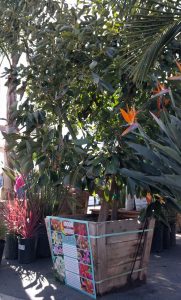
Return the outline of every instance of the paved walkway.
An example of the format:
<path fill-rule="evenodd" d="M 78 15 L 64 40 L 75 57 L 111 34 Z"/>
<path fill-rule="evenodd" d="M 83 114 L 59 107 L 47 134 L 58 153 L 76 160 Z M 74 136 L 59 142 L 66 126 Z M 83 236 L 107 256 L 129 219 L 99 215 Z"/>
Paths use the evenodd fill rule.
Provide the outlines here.
<path fill-rule="evenodd" d="M 55 280 L 53 274 L 51 260 L 49 259 L 41 259 L 29 265 L 20 265 L 15 261 L 11 261 L 3 260 L 2 264 L 0 267 L 0 300 L 81 300 L 89 300 L 92 299 L 66 286 L 62 285 Z M 109 294 L 102 297 L 101 300 L 164 300 L 181 300 L 181 235 L 177 235 L 177 246 L 158 255 L 151 255 L 147 284 L 129 291 Z"/>

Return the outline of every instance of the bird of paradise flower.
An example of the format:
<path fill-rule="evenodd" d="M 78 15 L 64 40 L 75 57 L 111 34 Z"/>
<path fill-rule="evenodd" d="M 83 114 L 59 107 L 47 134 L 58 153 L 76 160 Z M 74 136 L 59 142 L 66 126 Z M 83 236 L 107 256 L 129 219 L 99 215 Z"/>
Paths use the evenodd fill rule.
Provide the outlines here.
<path fill-rule="evenodd" d="M 127 111 L 123 110 L 125 109 L 120 109 L 120 112 L 125 121 L 128 123 L 128 128 L 126 130 L 125 129 L 121 135 L 122 136 L 123 136 L 136 129 L 137 127 L 138 129 L 137 117 L 138 111 L 136 111 L 134 106 L 133 106 L 129 109 L 128 105 L 127 107 Z"/>
<path fill-rule="evenodd" d="M 168 106 L 170 102 L 170 99 L 164 97 L 166 96 L 163 96 L 171 91 L 163 84 L 161 84 L 158 80 L 156 88 L 153 91 L 153 95 L 151 97 L 152 100 L 153 98 L 157 97 L 157 103 L 158 115 L 163 108 L 164 110 L 164 107 Z"/>

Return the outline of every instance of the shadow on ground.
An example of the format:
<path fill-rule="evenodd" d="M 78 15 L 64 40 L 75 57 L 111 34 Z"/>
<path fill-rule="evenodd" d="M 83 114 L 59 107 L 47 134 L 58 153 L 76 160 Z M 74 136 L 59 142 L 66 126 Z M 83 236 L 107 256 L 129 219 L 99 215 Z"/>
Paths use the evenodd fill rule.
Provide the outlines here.
<path fill-rule="evenodd" d="M 52 268 L 51 259 L 40 259 L 33 263 L 28 265 L 19 265 L 17 261 L 3 260 L 0 270 L 0 293 L 26 300 L 26 299 L 35 300 L 83 300 L 92 299 L 87 296 L 83 295 L 75 290 L 61 284 L 55 280 Z M 163 300 L 161 299 L 170 300 L 181 300 L 181 284 L 180 286 L 181 278 L 181 235 L 177 235 L 177 246 L 169 250 L 166 250 L 160 254 L 152 254 L 150 261 L 147 284 L 137 288 L 124 292 L 119 292 L 106 295 L 101 298 L 103 300 Z"/>

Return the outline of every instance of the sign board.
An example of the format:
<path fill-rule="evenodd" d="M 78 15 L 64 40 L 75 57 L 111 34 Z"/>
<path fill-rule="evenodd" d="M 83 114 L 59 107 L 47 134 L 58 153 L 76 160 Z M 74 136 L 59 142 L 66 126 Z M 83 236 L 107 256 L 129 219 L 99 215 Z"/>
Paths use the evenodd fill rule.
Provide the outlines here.
<path fill-rule="evenodd" d="M 95 284 L 94 277 L 94 271 L 90 239 L 89 237 L 88 222 L 80 220 L 69 219 L 58 217 L 47 217 L 46 220 L 47 229 L 54 267 L 60 280 L 66 284 L 82 292 L 87 295 L 91 296 L 92 298 L 96 298 Z"/>

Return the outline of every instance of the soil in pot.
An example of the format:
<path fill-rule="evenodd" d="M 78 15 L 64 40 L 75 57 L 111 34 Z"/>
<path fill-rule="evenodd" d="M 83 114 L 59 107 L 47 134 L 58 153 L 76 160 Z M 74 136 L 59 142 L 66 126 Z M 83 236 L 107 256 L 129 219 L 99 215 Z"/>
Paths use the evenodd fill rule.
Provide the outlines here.
<path fill-rule="evenodd" d="M 17 235 L 11 233 L 7 233 L 6 236 L 5 254 L 5 258 L 8 259 L 17 259 L 18 257 L 18 240 Z"/>
<path fill-rule="evenodd" d="M 4 240 L 0 240 L 0 265 L 2 260 L 5 244 L 5 241 Z"/>
<path fill-rule="evenodd" d="M 36 257 L 36 249 L 37 241 L 35 237 L 31 238 L 18 238 L 18 262 L 21 264 L 26 264 L 30 263 L 34 261 Z"/>

